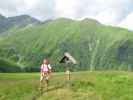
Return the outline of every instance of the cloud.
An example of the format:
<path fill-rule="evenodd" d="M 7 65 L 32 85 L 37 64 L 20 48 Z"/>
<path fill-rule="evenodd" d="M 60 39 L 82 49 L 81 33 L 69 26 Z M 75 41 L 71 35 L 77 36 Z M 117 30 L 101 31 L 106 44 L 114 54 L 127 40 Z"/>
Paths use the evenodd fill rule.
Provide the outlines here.
<path fill-rule="evenodd" d="M 55 7 L 54 0 L 4 0 L 0 2 L 0 13 L 4 15 L 5 16 L 14 16 L 23 14 L 27 14 L 37 18 L 43 20 L 54 18 L 55 13 L 54 11 Z"/>
<path fill-rule="evenodd" d="M 105 24 L 109 24 L 114 25 L 118 24 L 121 20 L 123 20 L 124 17 L 133 10 L 132 6 L 133 2 L 133 0 L 81 0 L 83 1 L 79 0 L 56 0 L 56 13 L 57 15 L 55 16 L 60 16 L 73 18 L 77 18 L 81 19 L 86 17 L 90 17 L 96 19 Z"/>
<path fill-rule="evenodd" d="M 129 28 L 127 29 L 133 30 L 133 12 L 131 13 L 119 24 L 117 25 L 124 28 Z"/>
<path fill-rule="evenodd" d="M 23 0 L 4 0 L 0 2 L 0 13 L 1 13 L 6 16 L 11 16 L 19 14 L 19 12 L 25 9 L 26 7 L 26 2 Z"/>
<path fill-rule="evenodd" d="M 125 23 L 124 19 L 125 20 L 127 20 L 128 17 L 131 12 L 133 12 L 133 8 L 132 3 L 133 5 L 133 0 L 3 0 L 5 1 L 0 1 L 0 13 L 7 16 L 12 16 L 24 14 L 28 14 L 39 19 L 43 20 L 56 18 L 61 17 L 66 17 L 76 19 L 82 19 L 86 17 L 95 19 L 99 21 L 104 24 L 113 25 L 120 25 L 120 23 Z M 130 20 L 129 22 L 131 22 Z"/>
<path fill-rule="evenodd" d="M 36 4 L 33 5 L 35 6 L 32 6 L 29 10 L 28 9 L 26 13 L 28 14 L 28 13 L 33 16 L 38 18 L 39 19 L 43 20 L 50 19 L 51 19 L 55 17 L 55 4 L 54 0 L 37 0 Z"/>

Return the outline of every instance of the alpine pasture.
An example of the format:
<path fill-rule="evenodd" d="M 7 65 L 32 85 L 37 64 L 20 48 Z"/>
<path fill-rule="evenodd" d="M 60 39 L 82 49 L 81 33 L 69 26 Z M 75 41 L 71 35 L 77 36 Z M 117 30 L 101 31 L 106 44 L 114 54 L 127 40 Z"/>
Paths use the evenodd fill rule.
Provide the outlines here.
<path fill-rule="evenodd" d="M 7 18 L 3 16 L 0 16 L 0 80 L 0 100 L 133 100 L 133 41 L 133 32 L 122 28 L 104 25 L 95 20 L 91 19 L 78 20 L 74 20 L 66 18 L 59 18 L 54 20 L 50 20 L 43 22 L 38 21 L 32 17 L 22 15 L 24 16 L 18 16 L 12 17 Z M 40 89 L 40 66 L 44 58 L 48 58 L 49 61 L 52 67 L 52 74 L 47 88 Z M 69 52 L 77 61 L 77 65 L 69 64 L 60 64 L 59 62 L 65 52 Z M 66 77 L 64 73 L 67 66 L 72 71 L 70 81 L 66 81 Z M 9 73 L 11 72 L 17 72 L 15 73 Z"/>
<path fill-rule="evenodd" d="M 40 93 L 39 86 L 39 73 L 1 73 L 0 76 L 0 100 L 133 100 L 133 74 L 130 72 L 118 72 L 114 71 L 100 72 L 91 72 L 88 71 L 84 72 L 73 72 L 71 76 L 71 79 L 68 86 L 66 82 L 64 73 L 53 73 L 49 83 L 48 90 L 44 89 L 42 93 Z"/>

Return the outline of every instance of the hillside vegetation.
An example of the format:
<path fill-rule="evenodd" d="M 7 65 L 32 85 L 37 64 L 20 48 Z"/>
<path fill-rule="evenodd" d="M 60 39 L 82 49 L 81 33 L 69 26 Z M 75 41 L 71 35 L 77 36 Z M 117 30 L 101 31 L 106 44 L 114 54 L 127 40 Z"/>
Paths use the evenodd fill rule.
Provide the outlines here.
<path fill-rule="evenodd" d="M 113 27 L 111 26 L 106 26 L 94 20 L 90 19 L 85 19 L 81 21 L 78 21 L 64 18 L 60 18 L 43 24 L 33 26 L 29 26 L 22 28 L 13 28 L 7 31 L 8 35 L 1 36 L 0 41 L 0 57 L 7 59 L 20 65 L 23 70 L 27 69 L 25 68 L 30 68 L 27 70 L 38 70 L 39 66 L 44 58 L 47 57 L 52 65 L 55 71 L 60 71 L 64 70 L 64 65 L 59 64 L 59 61 L 61 57 L 62 57 L 64 52 L 69 52 L 78 61 L 78 65 L 66 65 L 69 66 L 74 70 L 99 70 L 133 70 L 133 32 L 131 32 L 125 29 Z"/>

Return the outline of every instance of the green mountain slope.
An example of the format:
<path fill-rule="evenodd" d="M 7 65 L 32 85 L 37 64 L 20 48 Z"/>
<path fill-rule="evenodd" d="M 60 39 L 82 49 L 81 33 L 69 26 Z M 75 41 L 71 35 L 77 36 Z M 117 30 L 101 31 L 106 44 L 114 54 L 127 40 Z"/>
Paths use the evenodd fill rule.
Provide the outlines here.
<path fill-rule="evenodd" d="M 13 33 L 9 35 L 0 39 L 0 55 L 1 57 L 15 62 L 23 67 L 28 67 L 38 68 L 40 67 L 36 67 L 40 65 L 43 58 L 47 57 L 54 68 L 54 70 L 59 71 L 63 70 L 65 65 L 61 65 L 58 63 L 64 52 L 70 52 L 75 58 L 78 62 L 78 65 L 73 66 L 71 65 L 67 65 L 73 67 L 72 69 L 75 70 L 80 70 L 78 69 L 86 70 L 84 69 L 93 70 L 108 70 L 106 69 L 114 70 L 112 69 L 119 70 L 131 70 L 133 66 L 133 32 L 124 29 L 107 26 L 103 25 L 98 22 L 94 20 L 89 19 L 85 19 L 81 21 L 77 21 L 69 19 L 61 18 L 40 25 L 18 29 L 14 29 L 7 32 L 11 33 Z"/>
<path fill-rule="evenodd" d="M 14 27 L 24 27 L 28 25 L 33 25 L 42 23 L 40 21 L 32 17 L 27 15 L 23 15 L 10 17 L 6 17 L 0 14 L 0 33 L 4 32 Z"/>

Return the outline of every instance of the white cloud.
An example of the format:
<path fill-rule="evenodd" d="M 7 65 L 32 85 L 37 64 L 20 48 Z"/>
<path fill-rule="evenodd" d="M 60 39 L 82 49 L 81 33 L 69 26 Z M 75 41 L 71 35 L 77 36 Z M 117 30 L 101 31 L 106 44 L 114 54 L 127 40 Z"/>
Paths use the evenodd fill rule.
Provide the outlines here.
<path fill-rule="evenodd" d="M 36 4 L 38 0 L 23 0 L 27 6 L 27 7 L 31 8 L 32 7 Z"/>
<path fill-rule="evenodd" d="M 56 13 L 56 17 L 60 17 L 58 16 L 63 17 L 76 18 L 77 18 L 79 14 L 77 12 L 78 8 L 80 8 L 80 4 L 79 0 L 56 0 L 56 4 L 55 9 Z"/>
<path fill-rule="evenodd" d="M 120 20 L 123 20 L 127 15 L 129 13 L 133 10 L 132 6 L 133 0 L 56 0 L 56 16 L 59 17 L 59 16 L 73 18 L 80 19 L 84 19 L 82 18 L 88 17 L 93 18 L 101 22 L 101 23 L 113 25 L 116 25 L 122 21 Z"/>
<path fill-rule="evenodd" d="M 0 1 L 0 13 L 7 16 L 13 16 L 23 14 L 28 14 L 39 19 L 43 20 L 60 17 L 66 17 L 76 19 L 82 19 L 86 17 L 91 18 L 93 18 L 101 22 L 102 23 L 112 25 L 117 25 L 120 23 L 125 23 L 120 21 L 122 21 L 126 20 L 128 15 L 133 11 L 133 5 L 132 7 L 133 1 L 133 0 L 3 0 L 5 1 Z"/>
<path fill-rule="evenodd" d="M 37 0 L 37 2 L 33 5 L 35 6 L 33 6 L 29 9 L 26 11 L 26 13 L 38 18 L 39 19 L 43 20 L 50 19 L 54 18 L 55 16 L 55 4 L 54 0 Z"/>
<path fill-rule="evenodd" d="M 5 16 L 9 16 L 18 15 L 18 13 L 22 10 L 26 8 L 26 2 L 25 4 L 24 0 L 4 0 L 0 2 L 0 10 L 1 12 L 0 13 L 4 14 Z"/>
<path fill-rule="evenodd" d="M 131 30 L 133 30 L 133 12 L 129 14 L 118 26 L 125 28 L 127 28 Z"/>

